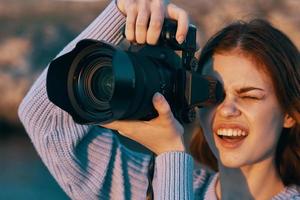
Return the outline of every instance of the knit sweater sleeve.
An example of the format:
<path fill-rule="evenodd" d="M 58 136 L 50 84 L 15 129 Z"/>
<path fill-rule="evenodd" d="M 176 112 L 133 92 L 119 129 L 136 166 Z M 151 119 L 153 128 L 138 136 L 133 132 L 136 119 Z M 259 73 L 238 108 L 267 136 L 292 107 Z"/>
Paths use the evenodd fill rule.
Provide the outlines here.
<path fill-rule="evenodd" d="M 51 173 L 66 193 L 73 199 L 145 199 L 148 182 L 147 177 L 147 172 L 149 160 L 149 156 L 139 153 L 135 153 L 121 145 L 117 137 L 109 130 L 95 126 L 80 125 L 75 123 L 69 115 L 49 101 L 46 90 L 46 81 L 47 67 L 35 82 L 25 97 L 19 107 L 19 117 L 32 141 L 41 158 Z M 61 55 L 71 50 L 80 39 L 87 38 L 103 40 L 111 43 L 116 44 L 122 39 L 121 29 L 125 22 L 125 18 L 116 7 L 115 2 L 111 2 L 108 6 L 84 31 L 62 50 Z"/>
<path fill-rule="evenodd" d="M 74 122 L 70 115 L 59 108 L 49 101 L 46 90 L 46 83 L 47 67 L 35 82 L 25 97 L 19 107 L 19 117 L 41 158 L 53 176 L 62 188 L 68 195 L 71 199 L 116 199 L 120 200 L 125 199 L 145 199 L 148 185 L 148 168 L 150 156 L 145 154 L 135 152 L 122 145 L 119 140 L 112 131 L 96 126 L 79 125 Z M 191 199 L 192 192 L 191 175 L 192 159 L 188 154 L 177 152 L 170 152 L 156 157 L 156 163 L 154 182 L 154 192 L 156 199 Z M 102 40 L 109 42 L 113 44 L 118 44 L 122 38 L 121 30 L 125 22 L 125 18 L 116 7 L 115 2 L 111 2 L 105 10 L 77 37 L 62 50 L 59 55 L 61 55 L 73 49 L 78 41 L 86 38 Z"/>
<path fill-rule="evenodd" d="M 153 183 L 154 193 L 154 199 L 165 200 L 194 200 L 193 183 L 193 158 L 188 154 L 184 152 L 167 152 L 157 156 L 155 163 L 156 163 L 154 179 Z"/>

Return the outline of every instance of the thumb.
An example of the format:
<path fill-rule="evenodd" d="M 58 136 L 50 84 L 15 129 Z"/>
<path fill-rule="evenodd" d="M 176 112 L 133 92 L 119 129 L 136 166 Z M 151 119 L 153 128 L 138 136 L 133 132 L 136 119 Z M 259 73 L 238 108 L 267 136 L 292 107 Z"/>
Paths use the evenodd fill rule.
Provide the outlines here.
<path fill-rule="evenodd" d="M 158 92 L 156 92 L 153 97 L 153 104 L 155 108 L 159 115 L 159 117 L 162 117 L 168 120 L 172 119 L 173 117 L 173 115 L 171 111 L 170 107 L 168 103 L 164 97 L 163 95 Z"/>

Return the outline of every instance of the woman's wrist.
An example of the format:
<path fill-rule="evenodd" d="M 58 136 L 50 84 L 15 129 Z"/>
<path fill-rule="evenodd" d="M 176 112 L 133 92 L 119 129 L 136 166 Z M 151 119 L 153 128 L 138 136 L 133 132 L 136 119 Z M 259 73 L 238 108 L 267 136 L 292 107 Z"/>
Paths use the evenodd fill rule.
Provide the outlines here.
<path fill-rule="evenodd" d="M 179 140 L 178 138 L 176 142 L 170 142 L 166 145 L 163 145 L 153 153 L 157 154 L 155 155 L 160 155 L 164 153 L 171 152 L 185 152 L 185 147 L 181 138 Z"/>
<path fill-rule="evenodd" d="M 176 193 L 176 199 L 193 199 L 193 167 L 194 165 L 192 156 L 184 152 L 168 152 L 156 157 L 155 162 L 156 178 L 157 176 L 156 182 L 156 186 L 155 199 L 174 199 Z"/>

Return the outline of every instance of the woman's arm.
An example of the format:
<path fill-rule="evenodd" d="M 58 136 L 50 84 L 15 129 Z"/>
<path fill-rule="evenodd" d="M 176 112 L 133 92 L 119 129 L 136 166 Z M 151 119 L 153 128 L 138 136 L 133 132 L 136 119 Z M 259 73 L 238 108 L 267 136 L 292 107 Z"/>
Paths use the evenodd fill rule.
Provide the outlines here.
<path fill-rule="evenodd" d="M 126 21 L 126 17 L 123 14 L 118 8 L 115 1 L 112 1 L 94 21 L 84 30 L 72 41 L 57 55 L 59 56 L 68 52 L 72 50 L 79 41 L 83 39 L 90 39 L 103 40 L 105 41 L 116 45 L 117 44 L 124 38 L 123 35 L 122 30 L 124 26 Z"/>
<path fill-rule="evenodd" d="M 157 156 L 155 163 L 156 163 L 155 172 L 155 177 L 153 181 L 154 199 L 165 200 L 170 200 L 168 199 L 177 200 L 194 200 L 193 185 L 193 158 L 188 154 L 184 152 L 168 152 Z"/>
<path fill-rule="evenodd" d="M 193 161 L 192 157 L 184 152 L 184 147 L 181 138 L 184 129 L 174 117 L 166 100 L 162 95 L 156 94 L 153 98 L 153 104 L 158 113 L 158 117 L 149 121 L 116 121 L 102 126 L 112 129 L 118 130 L 121 134 L 144 145 L 158 155 L 155 160 L 155 167 L 153 183 L 153 187 L 154 199 L 165 200 L 169 199 L 176 200 L 188 200 L 193 199 Z M 169 17 L 178 21 L 178 26 L 176 34 L 177 41 L 181 43 L 186 36 L 188 25 L 188 17 L 185 11 L 170 3 L 164 7 L 160 5 L 161 1 L 148 1 L 151 5 L 147 7 L 140 6 L 139 1 L 132 1 L 119 1 L 119 7 L 124 14 L 128 13 L 126 23 L 126 33 L 127 39 L 135 41 L 139 43 L 146 43 L 155 44 L 158 38 L 163 20 L 165 16 Z M 149 20 L 149 28 L 147 26 Z M 125 2 L 123 5 L 121 2 Z"/>
<path fill-rule="evenodd" d="M 73 199 L 145 199 L 146 191 L 148 183 L 147 176 L 147 172 L 149 160 L 149 156 L 142 154 L 132 152 L 121 145 L 118 140 L 110 130 L 101 128 L 96 126 L 84 126 L 76 124 L 69 115 L 51 103 L 47 96 L 45 83 L 47 68 L 34 84 L 22 102 L 19 108 L 19 116 L 38 152 L 45 164 L 67 194 Z M 158 156 L 156 160 L 154 187 L 156 199 L 190 199 L 192 192 L 192 187 L 190 183 L 192 171 L 192 161 L 191 157 L 183 152 L 169 152 Z M 125 22 L 125 18 L 117 8 L 113 1 L 98 18 L 74 40 L 64 48 L 60 55 L 70 51 L 80 39 L 88 38 L 102 40 L 116 44 L 122 39 L 122 34 L 120 31 Z M 136 36 L 143 27 L 143 26 L 132 27 L 126 20 L 126 35 L 130 34 L 130 30 Z M 139 35 L 139 40 L 143 40 L 154 44 L 157 38 L 153 35 L 144 33 Z M 184 15 L 176 15 L 176 7 L 170 7 L 171 13 L 176 19 L 184 18 Z M 125 7 L 132 9 L 132 4 L 118 6 L 124 14 Z M 135 14 L 136 20 L 141 16 L 139 12 L 129 14 L 133 20 Z M 157 23 L 152 23 L 152 33 L 158 28 Z M 178 30 L 178 39 L 185 29 L 183 24 L 180 32 Z M 172 150 L 172 145 L 168 145 L 167 149 L 162 150 Z M 120 2 L 131 2 L 129 1 L 117 1 Z"/>
<path fill-rule="evenodd" d="M 47 96 L 46 89 L 46 69 L 34 84 L 22 102 L 19 108 L 19 116 L 36 149 L 43 161 L 65 192 L 73 199 L 103 199 L 112 198 L 119 199 L 122 197 L 129 199 L 141 199 L 145 198 L 147 186 L 147 176 L 146 176 L 149 157 L 141 154 L 135 154 L 122 146 L 110 130 L 93 126 L 85 126 L 76 124 L 68 114 L 50 102 Z M 81 34 L 62 50 L 61 55 L 71 50 L 79 40 L 86 38 L 99 39 L 116 44 L 122 39 L 121 29 L 125 22 L 125 18 L 115 5 L 115 1 L 110 4 Z"/>

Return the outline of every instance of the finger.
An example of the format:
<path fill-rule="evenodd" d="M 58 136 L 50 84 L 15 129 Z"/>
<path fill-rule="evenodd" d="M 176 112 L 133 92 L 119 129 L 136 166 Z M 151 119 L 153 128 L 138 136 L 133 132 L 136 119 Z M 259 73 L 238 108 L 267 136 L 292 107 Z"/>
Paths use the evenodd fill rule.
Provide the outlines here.
<path fill-rule="evenodd" d="M 159 115 L 160 120 L 162 118 L 163 118 L 168 121 L 173 119 L 173 115 L 171 111 L 170 107 L 168 103 L 162 94 L 161 94 L 157 92 L 157 93 L 154 94 L 153 99 L 153 104 Z"/>
<path fill-rule="evenodd" d="M 133 121 L 121 120 L 117 120 L 112 122 L 104 124 L 101 124 L 101 126 L 106 128 L 118 131 L 118 132 L 127 137 L 129 137 L 135 133 L 136 127 L 141 127 L 142 121 Z"/>
<path fill-rule="evenodd" d="M 144 0 L 143 2 L 142 0 L 139 6 L 138 15 L 136 21 L 135 34 L 136 38 L 135 38 L 137 43 L 142 44 L 146 42 L 147 28 L 149 20 L 150 13 L 149 4 L 147 0 Z"/>
<path fill-rule="evenodd" d="M 100 125 L 106 128 L 118 131 L 119 133 L 120 134 L 124 136 L 142 144 L 143 144 L 143 140 L 145 139 L 145 135 L 141 135 L 141 133 L 148 133 L 149 131 L 149 127 L 151 127 L 151 126 L 148 122 L 140 121 L 125 120 L 121 120 L 119 121 L 115 121 L 108 124 Z"/>
<path fill-rule="evenodd" d="M 135 39 L 135 27 L 137 15 L 137 5 L 133 3 L 126 5 L 126 11 L 127 15 L 126 20 L 125 33 L 127 40 L 132 41 L 136 40 Z"/>
<path fill-rule="evenodd" d="M 173 4 L 169 4 L 167 7 L 167 13 L 166 13 L 168 17 L 177 21 L 178 22 L 177 27 L 176 35 L 176 39 L 180 45 L 185 39 L 188 31 L 189 21 L 188 14 L 182 9 Z"/>
<path fill-rule="evenodd" d="M 120 0 L 116 0 L 117 6 L 122 13 L 122 14 L 126 15 L 125 11 L 124 2 L 125 1 Z"/>
<path fill-rule="evenodd" d="M 157 3 L 153 3 L 151 6 L 151 14 L 150 21 L 147 33 L 147 43 L 150 44 L 155 45 L 157 42 L 159 38 L 163 24 L 165 12 L 164 14 L 164 4 L 160 2 Z"/>

